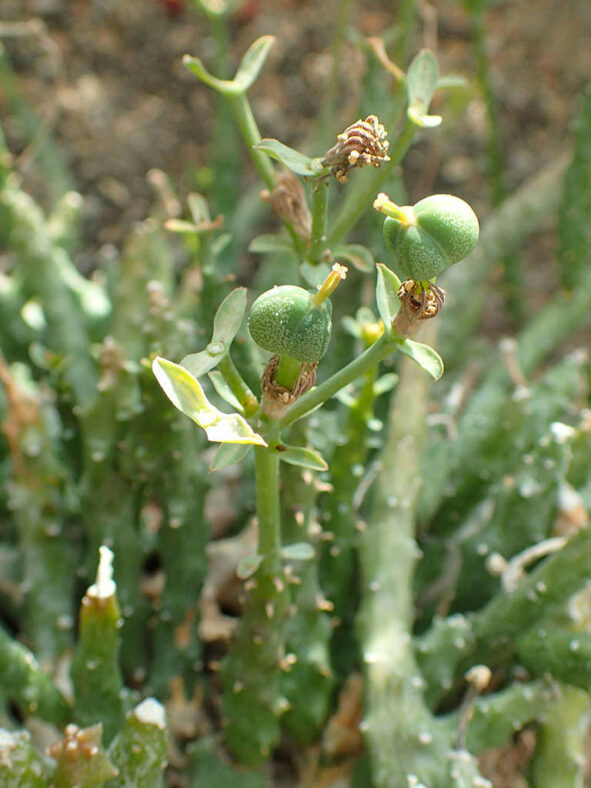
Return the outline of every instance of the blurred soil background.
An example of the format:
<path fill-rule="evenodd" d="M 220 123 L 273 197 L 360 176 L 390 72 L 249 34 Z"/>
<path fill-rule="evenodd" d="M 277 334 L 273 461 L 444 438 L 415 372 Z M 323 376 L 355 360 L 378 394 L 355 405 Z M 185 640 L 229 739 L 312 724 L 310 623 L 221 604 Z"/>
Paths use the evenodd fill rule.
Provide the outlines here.
<path fill-rule="evenodd" d="M 56 168 L 84 198 L 83 239 L 76 258 L 82 271 L 93 271 L 106 244 L 120 246 L 133 223 L 146 217 L 153 195 L 146 174 L 155 167 L 167 172 L 181 195 L 191 190 L 212 191 L 211 140 L 215 134 L 214 93 L 197 81 L 180 63 L 183 53 L 197 54 L 210 66 L 214 47 L 209 23 L 184 0 L 1 0 L 0 22 L 43 20 L 43 29 L 3 38 L 15 74 L 3 73 L 0 85 L 0 109 L 10 149 L 20 157 L 16 164 L 25 177 L 25 187 L 47 203 L 48 193 L 41 169 L 35 165 L 35 134 L 52 139 Z M 567 147 L 579 98 L 591 74 L 591 4 L 586 0 L 528 0 L 492 3 L 485 18 L 492 81 L 498 107 L 504 186 L 508 192 Z M 311 147 L 317 112 L 331 69 L 330 46 L 338 4 L 335 0 L 245 0 L 232 17 L 231 44 L 234 63 L 258 35 L 273 33 L 277 41 L 251 95 L 262 136 L 274 136 L 315 156 L 324 152 Z M 433 191 L 453 191 L 471 202 L 483 218 L 491 208 L 490 186 L 486 174 L 487 117 L 485 105 L 475 86 L 451 114 L 447 105 L 443 126 L 424 133 L 405 160 L 405 181 L 413 202 Z M 411 56 L 423 45 L 436 50 L 442 74 L 462 74 L 474 83 L 476 64 L 470 33 L 470 18 L 459 1 L 445 0 L 436 3 L 418 2 L 418 22 Z M 364 58 L 350 39 L 341 51 L 338 117 L 334 117 L 334 133 L 353 122 L 364 72 Z M 396 19 L 397 3 L 373 0 L 353 4 L 349 26 L 364 36 L 380 36 Z M 542 235 L 528 249 L 536 264 L 528 275 L 541 298 L 552 290 L 553 235 Z M 27 129 L 19 104 L 33 112 Z M 254 179 L 252 168 L 246 167 L 244 177 Z M 244 185 L 236 182 L 237 195 Z"/>

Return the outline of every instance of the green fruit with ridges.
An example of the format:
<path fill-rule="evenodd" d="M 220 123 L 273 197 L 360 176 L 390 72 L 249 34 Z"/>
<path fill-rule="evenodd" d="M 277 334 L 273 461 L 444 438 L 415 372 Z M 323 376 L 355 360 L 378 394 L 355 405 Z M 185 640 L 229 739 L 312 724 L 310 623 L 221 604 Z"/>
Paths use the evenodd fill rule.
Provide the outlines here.
<path fill-rule="evenodd" d="M 296 286 L 287 285 L 276 287 L 264 293 L 256 299 L 251 308 L 248 320 L 248 327 L 253 340 L 262 348 L 275 354 L 285 355 L 302 362 L 314 363 L 320 360 L 327 351 L 332 327 L 331 319 L 332 307 L 330 300 L 326 299 L 319 305 L 314 302 L 315 294 Z"/>
<path fill-rule="evenodd" d="M 472 208 L 464 201 L 452 195 L 434 195 L 420 201 L 414 206 L 405 206 L 398 209 L 401 219 L 389 216 L 385 219 L 383 231 L 386 246 L 395 253 L 397 272 L 407 279 L 418 281 L 430 280 L 451 265 L 460 261 L 469 255 L 476 245 L 479 234 L 478 220 Z"/>

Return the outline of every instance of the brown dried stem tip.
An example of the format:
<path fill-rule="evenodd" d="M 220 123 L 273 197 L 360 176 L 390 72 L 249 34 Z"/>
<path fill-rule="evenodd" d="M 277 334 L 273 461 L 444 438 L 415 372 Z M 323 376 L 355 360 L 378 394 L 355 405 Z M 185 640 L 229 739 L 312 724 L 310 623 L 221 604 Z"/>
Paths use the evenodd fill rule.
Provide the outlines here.
<path fill-rule="evenodd" d="M 390 160 L 387 154 L 389 146 L 386 129 L 375 115 L 370 115 L 364 121 L 360 119 L 337 136 L 337 142 L 326 154 L 322 161 L 323 166 L 331 168 L 331 172 L 339 182 L 343 183 L 347 182 L 349 170 L 355 167 L 371 166 L 379 168 L 382 163 Z"/>

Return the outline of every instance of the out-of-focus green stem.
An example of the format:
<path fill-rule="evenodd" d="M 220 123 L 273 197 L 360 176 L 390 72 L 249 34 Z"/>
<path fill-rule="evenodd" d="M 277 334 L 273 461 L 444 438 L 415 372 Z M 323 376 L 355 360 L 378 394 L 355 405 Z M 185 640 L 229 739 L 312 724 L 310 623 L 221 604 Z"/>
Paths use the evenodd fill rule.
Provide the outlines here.
<path fill-rule="evenodd" d="M 67 722 L 70 712 L 68 703 L 47 674 L 43 671 L 30 651 L 12 638 L 4 629 L 0 627 L 0 690 L 9 698 L 15 701 L 26 715 L 34 715 L 59 726 Z"/>
<path fill-rule="evenodd" d="M 127 715 L 124 727 L 109 749 L 109 756 L 119 771 L 118 775 L 107 783 L 107 788 L 162 788 L 164 781 L 164 770 L 167 764 L 168 736 L 166 717 L 164 708 L 155 698 L 147 698 Z"/>
<path fill-rule="evenodd" d="M 445 619 L 437 619 L 427 633 L 416 640 L 416 654 L 427 681 L 430 704 L 435 705 L 453 685 L 455 679 L 475 664 L 483 663 L 492 668 L 506 664 L 515 651 L 517 637 L 540 620 L 560 611 L 568 599 L 583 587 L 588 578 L 588 569 L 591 558 L 591 529 L 582 529 L 559 551 L 543 562 L 512 591 L 499 593 L 480 612 L 467 616 L 455 615 Z"/>
<path fill-rule="evenodd" d="M 312 189 L 312 223 L 310 245 L 307 260 L 315 265 L 319 263 L 326 248 L 327 241 L 326 234 L 327 230 L 328 188 L 328 183 L 320 182 Z"/>
<path fill-rule="evenodd" d="M 107 745 L 119 730 L 123 721 L 123 684 L 119 662 L 120 638 L 120 613 L 115 584 L 112 580 L 112 552 L 103 546 L 100 550 L 100 559 L 96 582 L 88 589 L 82 601 L 80 616 L 79 638 L 73 658 L 71 671 L 75 695 L 74 715 L 76 722 L 84 726 L 99 720 L 103 723 L 104 740 Z"/>
<path fill-rule="evenodd" d="M 381 456 L 381 470 L 376 482 L 373 504 L 366 531 L 361 537 L 362 603 L 358 620 L 366 679 L 367 712 L 365 722 L 374 783 L 378 787 L 408 785 L 408 775 L 415 775 L 422 784 L 440 784 L 436 777 L 444 761 L 447 744 L 423 700 L 423 680 L 414 657 L 411 637 L 413 622 L 413 574 L 418 555 L 415 539 L 414 507 L 420 483 L 420 461 L 427 403 L 428 378 L 421 369 L 405 361 L 401 367 L 401 375 L 388 419 L 388 437 Z"/>
<path fill-rule="evenodd" d="M 591 719 L 591 698 L 588 692 L 563 685 L 560 689 L 560 695 L 553 704 L 548 704 L 545 714 L 541 716 L 536 738 L 536 750 L 531 774 L 532 784 L 539 788 L 569 788 L 573 786 L 583 786 L 585 782 L 586 766 L 588 762 L 587 745 L 588 730 Z"/>
<path fill-rule="evenodd" d="M 55 766 L 50 760 L 39 753 L 32 743 L 30 733 L 26 730 L 11 732 L 0 729 L 0 785 L 6 788 L 10 786 L 22 786 L 28 788 L 50 788 L 53 783 L 53 775 L 55 771 Z"/>
<path fill-rule="evenodd" d="M 389 152 L 390 161 L 378 169 L 368 170 L 360 176 L 365 176 L 362 184 L 356 184 L 356 188 L 351 189 L 328 235 L 327 243 L 329 247 L 341 240 L 353 227 L 372 203 L 380 190 L 381 186 L 391 177 L 392 170 L 400 163 L 411 144 L 416 131 L 416 125 L 407 119 L 402 130 L 393 147 Z"/>

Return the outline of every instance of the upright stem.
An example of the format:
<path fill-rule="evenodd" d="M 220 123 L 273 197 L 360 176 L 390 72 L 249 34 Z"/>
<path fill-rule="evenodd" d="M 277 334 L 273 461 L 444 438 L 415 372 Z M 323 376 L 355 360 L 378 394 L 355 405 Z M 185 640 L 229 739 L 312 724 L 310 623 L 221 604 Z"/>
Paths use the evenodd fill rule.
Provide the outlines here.
<path fill-rule="evenodd" d="M 275 186 L 275 178 L 273 166 L 267 155 L 251 147 L 261 141 L 261 136 L 249 102 L 245 93 L 234 93 L 225 95 L 231 105 L 239 128 L 243 138 L 248 147 L 254 164 L 258 172 L 268 189 L 272 190 Z"/>
<path fill-rule="evenodd" d="M 276 184 L 274 167 L 266 154 L 252 147 L 257 143 L 261 141 L 261 136 L 248 99 L 246 93 L 228 93 L 226 96 L 233 110 L 237 124 L 256 168 L 267 188 L 271 191 L 275 188 Z M 303 240 L 296 232 L 291 224 L 284 220 L 284 224 L 289 233 L 296 251 L 301 252 L 303 248 Z"/>
<path fill-rule="evenodd" d="M 279 570 L 281 565 L 280 554 L 281 544 L 280 521 L 279 492 L 279 454 L 271 449 L 264 447 L 255 447 L 256 504 L 259 534 L 259 553 L 263 558 L 265 566 L 266 574 L 272 575 Z"/>
<path fill-rule="evenodd" d="M 312 192 L 312 220 L 311 237 L 309 253 L 307 258 L 311 263 L 316 264 L 320 262 L 327 245 L 327 208 L 328 184 L 320 182 L 316 186 Z"/>

